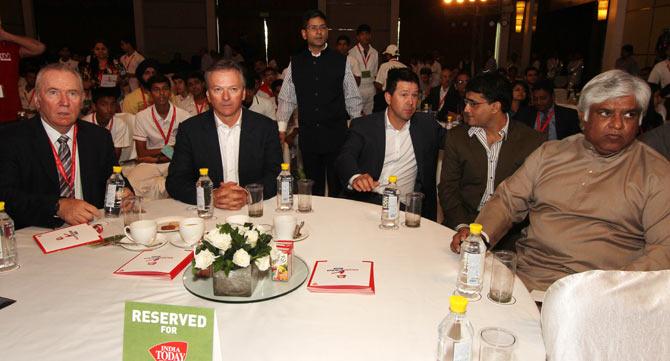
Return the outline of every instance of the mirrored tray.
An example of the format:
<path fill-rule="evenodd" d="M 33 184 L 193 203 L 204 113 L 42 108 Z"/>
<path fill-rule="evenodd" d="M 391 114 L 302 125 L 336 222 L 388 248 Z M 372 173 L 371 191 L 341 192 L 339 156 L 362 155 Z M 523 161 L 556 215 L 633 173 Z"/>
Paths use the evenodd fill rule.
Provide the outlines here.
<path fill-rule="evenodd" d="M 188 291 L 196 296 L 212 301 L 226 303 L 246 303 L 259 302 L 283 296 L 293 291 L 302 285 L 310 273 L 307 265 L 304 260 L 294 255 L 293 260 L 293 273 L 291 279 L 287 282 L 272 281 L 271 276 L 266 277 L 258 283 L 254 292 L 250 297 L 222 296 L 218 296 L 214 295 L 213 290 L 212 278 L 207 278 L 195 277 L 192 272 L 192 265 L 187 266 L 183 274 L 183 282 L 185 287 Z"/>

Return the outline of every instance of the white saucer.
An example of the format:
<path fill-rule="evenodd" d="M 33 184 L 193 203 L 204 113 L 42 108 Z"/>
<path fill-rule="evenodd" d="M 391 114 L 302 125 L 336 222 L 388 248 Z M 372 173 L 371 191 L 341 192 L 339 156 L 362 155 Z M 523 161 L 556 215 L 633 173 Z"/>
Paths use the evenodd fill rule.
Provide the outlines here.
<path fill-rule="evenodd" d="M 198 244 L 198 242 L 194 243 L 196 244 L 189 245 L 185 243 L 179 234 L 175 234 L 177 235 L 173 237 L 170 237 L 169 243 L 174 246 L 178 248 L 187 249 L 193 249 L 194 246 Z"/>
<path fill-rule="evenodd" d="M 179 228 L 178 224 L 182 219 L 183 221 L 184 217 L 178 216 L 170 216 L 166 217 L 156 218 L 155 220 L 157 224 L 157 232 L 160 233 L 165 233 L 178 232 Z M 177 223 L 177 227 L 171 230 L 163 230 L 160 228 L 168 223 L 171 223 L 173 222 Z"/>
<path fill-rule="evenodd" d="M 132 241 L 126 237 L 125 237 L 117 244 L 127 250 L 132 251 L 138 252 L 157 249 L 162 247 L 168 242 L 165 236 L 161 234 L 157 234 L 156 236 L 158 243 L 150 246 L 147 246 L 132 242 Z"/>

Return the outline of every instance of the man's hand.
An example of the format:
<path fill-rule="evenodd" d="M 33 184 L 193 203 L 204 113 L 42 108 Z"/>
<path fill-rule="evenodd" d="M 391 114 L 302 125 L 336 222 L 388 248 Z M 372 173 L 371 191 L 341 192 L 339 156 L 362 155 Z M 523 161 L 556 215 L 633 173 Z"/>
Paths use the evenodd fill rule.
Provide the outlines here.
<path fill-rule="evenodd" d="M 451 250 L 455 253 L 460 253 L 460 246 L 464 239 L 468 237 L 469 233 L 469 231 L 468 227 L 463 227 L 453 236 L 452 241 L 450 246 Z"/>
<path fill-rule="evenodd" d="M 96 217 L 100 216 L 98 209 L 94 206 L 82 200 L 66 198 L 59 199 L 59 209 L 56 215 L 68 224 L 75 225 L 85 223 L 91 221 Z"/>
<path fill-rule="evenodd" d="M 374 180 L 369 174 L 365 173 L 358 176 L 352 182 L 352 188 L 357 191 L 362 192 L 370 192 L 379 185 L 379 182 Z"/>
<path fill-rule="evenodd" d="M 247 191 L 234 182 L 227 182 L 225 183 L 221 182 L 219 188 L 213 190 L 213 204 L 216 208 L 232 210 L 238 210 L 244 206 L 247 202 Z"/>
<path fill-rule="evenodd" d="M 285 131 L 283 132 L 279 132 L 279 136 L 280 144 L 283 144 L 285 141 L 286 137 L 286 133 Z"/>

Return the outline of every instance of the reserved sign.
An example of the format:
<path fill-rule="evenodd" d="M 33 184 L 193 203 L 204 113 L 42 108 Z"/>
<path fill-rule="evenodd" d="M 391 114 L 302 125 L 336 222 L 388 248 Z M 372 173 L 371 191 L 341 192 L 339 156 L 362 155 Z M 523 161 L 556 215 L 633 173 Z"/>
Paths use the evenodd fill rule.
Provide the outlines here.
<path fill-rule="evenodd" d="M 174 361 L 197 360 L 217 361 L 221 360 L 221 350 L 215 311 L 209 308 L 203 308 L 133 302 L 127 301 L 125 307 L 123 355 L 123 361 Z"/>

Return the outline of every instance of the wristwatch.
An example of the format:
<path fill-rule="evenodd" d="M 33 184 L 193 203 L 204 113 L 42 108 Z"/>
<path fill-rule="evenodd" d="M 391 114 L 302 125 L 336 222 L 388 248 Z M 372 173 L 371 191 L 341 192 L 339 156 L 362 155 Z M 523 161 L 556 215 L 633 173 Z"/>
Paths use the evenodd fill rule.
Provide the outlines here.
<path fill-rule="evenodd" d="M 60 198 L 59 198 L 56 203 L 54 207 L 54 211 L 53 216 L 55 218 L 59 218 L 58 214 L 60 207 Z"/>

